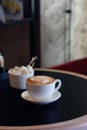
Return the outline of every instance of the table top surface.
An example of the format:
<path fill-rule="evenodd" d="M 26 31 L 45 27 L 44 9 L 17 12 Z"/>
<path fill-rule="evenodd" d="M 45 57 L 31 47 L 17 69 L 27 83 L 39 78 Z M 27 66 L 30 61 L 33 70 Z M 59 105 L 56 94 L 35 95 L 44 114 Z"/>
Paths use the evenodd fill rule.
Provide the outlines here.
<path fill-rule="evenodd" d="M 62 95 L 60 99 L 52 103 L 44 105 L 39 105 L 31 103 L 26 101 L 21 98 L 21 93 L 25 90 L 20 90 L 12 88 L 9 83 L 9 79 L 8 78 L 4 80 L 0 80 L 0 126 L 31 126 L 48 124 L 57 123 L 71 120 L 77 118 L 78 118 L 87 114 L 87 79 L 83 77 L 86 77 L 84 76 L 80 76 L 72 74 L 67 73 L 63 73 L 63 72 L 46 69 L 36 69 L 35 71 L 35 75 L 46 75 L 51 76 L 55 78 L 59 78 L 62 82 L 62 87 L 61 85 L 60 91 Z"/>

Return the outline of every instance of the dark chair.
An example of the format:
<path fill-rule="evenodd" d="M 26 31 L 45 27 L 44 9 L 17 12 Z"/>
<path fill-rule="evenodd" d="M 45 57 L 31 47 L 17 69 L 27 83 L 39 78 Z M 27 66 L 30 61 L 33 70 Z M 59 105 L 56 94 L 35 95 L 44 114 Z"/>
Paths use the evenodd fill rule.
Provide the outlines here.
<path fill-rule="evenodd" d="M 55 69 L 69 71 L 74 72 L 82 74 L 87 75 L 87 58 L 83 58 L 83 59 L 76 60 L 68 62 L 63 64 L 57 65 L 50 67 L 48 68 L 52 69 Z"/>

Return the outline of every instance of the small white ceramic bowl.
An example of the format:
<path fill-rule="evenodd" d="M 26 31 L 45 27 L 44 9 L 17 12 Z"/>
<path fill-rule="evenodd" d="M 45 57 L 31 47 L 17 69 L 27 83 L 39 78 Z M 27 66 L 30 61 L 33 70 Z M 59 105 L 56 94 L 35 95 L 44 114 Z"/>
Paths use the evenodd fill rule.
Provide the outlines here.
<path fill-rule="evenodd" d="M 9 75 L 9 80 L 11 87 L 18 89 L 26 89 L 26 79 L 30 77 L 34 76 L 34 70 L 30 73 L 29 73 L 22 75 L 15 75 L 10 73 L 10 70 L 8 71 Z"/>

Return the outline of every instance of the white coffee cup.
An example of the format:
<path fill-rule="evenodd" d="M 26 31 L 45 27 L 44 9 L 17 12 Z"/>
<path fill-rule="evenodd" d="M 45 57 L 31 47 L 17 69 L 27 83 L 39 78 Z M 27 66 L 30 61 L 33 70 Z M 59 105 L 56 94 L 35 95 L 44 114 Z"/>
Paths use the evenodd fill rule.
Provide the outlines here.
<path fill-rule="evenodd" d="M 11 69 L 8 71 L 9 75 L 9 80 L 11 87 L 18 89 L 26 89 L 26 79 L 30 77 L 34 76 L 34 69 L 32 69 L 32 71 L 27 73 L 23 72 L 25 74 L 20 74 L 12 73 L 13 70 Z M 19 71 L 18 73 L 20 73 Z"/>
<path fill-rule="evenodd" d="M 55 79 L 52 77 L 41 75 L 36 75 L 38 76 L 34 76 L 30 78 L 27 78 L 26 83 L 26 87 L 29 94 L 34 100 L 44 100 L 50 97 L 52 94 L 60 89 L 61 85 L 62 84 L 60 79 Z M 56 87 L 57 82 L 58 84 Z"/>

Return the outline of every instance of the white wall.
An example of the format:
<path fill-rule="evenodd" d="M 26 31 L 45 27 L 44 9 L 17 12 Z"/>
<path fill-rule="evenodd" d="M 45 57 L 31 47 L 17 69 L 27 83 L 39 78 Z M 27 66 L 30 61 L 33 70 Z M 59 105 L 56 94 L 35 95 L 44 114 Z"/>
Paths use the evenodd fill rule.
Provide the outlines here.
<path fill-rule="evenodd" d="M 82 58 L 87 57 L 87 0 L 73 0 L 72 3 L 72 13 L 71 28 L 71 50 L 70 48 L 71 56 L 71 60 L 74 60 Z"/>
<path fill-rule="evenodd" d="M 66 41 L 66 26 L 65 15 L 64 11 L 66 6 L 66 4 L 65 0 L 41 0 L 41 55 L 42 63 L 42 67 L 46 67 L 62 63 L 66 62 L 65 61 L 66 53 L 65 55 Z"/>
<path fill-rule="evenodd" d="M 87 57 L 87 0 L 41 0 L 41 56 L 42 62 L 41 60 L 42 67 L 47 67 L 63 63 L 67 62 L 67 61 L 79 59 L 85 57 Z M 66 14 L 65 11 L 68 7 L 69 9 L 69 3 L 71 2 L 72 11 L 71 20 L 71 22 L 69 18 L 70 18 L 70 14 Z M 70 34 L 69 32 L 70 30 Z"/>

